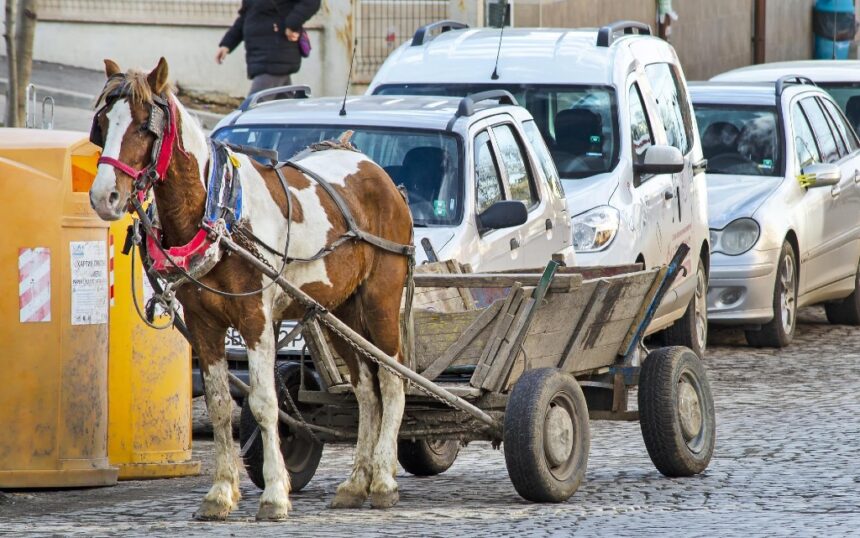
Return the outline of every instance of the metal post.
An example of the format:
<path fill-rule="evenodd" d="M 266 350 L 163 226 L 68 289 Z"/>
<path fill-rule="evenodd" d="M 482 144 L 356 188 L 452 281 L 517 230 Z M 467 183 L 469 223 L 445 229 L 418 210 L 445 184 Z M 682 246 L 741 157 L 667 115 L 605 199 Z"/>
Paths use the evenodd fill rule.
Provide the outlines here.
<path fill-rule="evenodd" d="M 758 65 L 766 62 L 766 10 L 767 0 L 755 0 L 753 17 L 754 19 L 753 42 L 753 63 Z"/>

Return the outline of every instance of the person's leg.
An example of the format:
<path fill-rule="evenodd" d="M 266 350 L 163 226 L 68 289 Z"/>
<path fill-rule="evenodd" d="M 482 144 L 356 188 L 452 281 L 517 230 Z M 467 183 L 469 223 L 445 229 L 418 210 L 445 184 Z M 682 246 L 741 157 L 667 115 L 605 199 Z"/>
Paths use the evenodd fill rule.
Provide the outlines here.
<path fill-rule="evenodd" d="M 262 74 L 253 78 L 249 94 L 250 95 L 266 89 L 282 86 L 287 86 L 291 84 L 291 75 L 278 75 Z"/>

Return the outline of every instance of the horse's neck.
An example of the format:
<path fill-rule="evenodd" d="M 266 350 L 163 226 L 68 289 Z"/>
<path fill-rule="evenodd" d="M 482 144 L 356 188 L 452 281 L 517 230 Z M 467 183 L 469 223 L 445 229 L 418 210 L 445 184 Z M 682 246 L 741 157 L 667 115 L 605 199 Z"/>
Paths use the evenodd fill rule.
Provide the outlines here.
<path fill-rule="evenodd" d="M 155 186 L 154 193 L 160 221 L 164 234 L 165 246 L 176 246 L 188 243 L 199 230 L 205 209 L 206 198 L 205 181 L 205 171 L 210 158 L 210 150 L 206 136 L 195 120 L 176 99 L 178 133 L 169 167 L 163 182 Z"/>

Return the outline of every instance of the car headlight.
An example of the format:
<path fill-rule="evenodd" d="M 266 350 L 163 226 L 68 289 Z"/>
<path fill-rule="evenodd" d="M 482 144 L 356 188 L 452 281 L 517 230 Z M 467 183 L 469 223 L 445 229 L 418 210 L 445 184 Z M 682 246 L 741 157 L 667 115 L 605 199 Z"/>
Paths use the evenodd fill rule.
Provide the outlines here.
<path fill-rule="evenodd" d="M 572 221 L 573 233 L 573 244 L 576 252 L 595 252 L 605 249 L 612 242 L 619 228 L 619 213 L 616 209 L 609 206 L 600 206 L 573 217 Z"/>
<path fill-rule="evenodd" d="M 729 255 L 740 255 L 750 250 L 758 240 L 760 236 L 760 228 L 757 222 L 750 218 L 741 218 L 735 220 L 730 223 L 722 230 L 711 230 L 710 234 L 712 251 L 719 252 Z"/>

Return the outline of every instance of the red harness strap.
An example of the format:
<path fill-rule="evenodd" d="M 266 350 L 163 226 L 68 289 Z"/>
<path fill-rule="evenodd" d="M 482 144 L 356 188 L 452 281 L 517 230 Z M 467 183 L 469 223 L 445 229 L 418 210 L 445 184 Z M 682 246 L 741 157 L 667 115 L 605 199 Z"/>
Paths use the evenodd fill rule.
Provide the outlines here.
<path fill-rule="evenodd" d="M 152 262 L 152 269 L 161 274 L 170 274 L 179 272 L 177 267 L 185 271 L 190 271 L 192 262 L 203 256 L 212 243 L 205 229 L 200 229 L 190 242 L 185 245 L 162 250 L 161 243 L 160 231 L 154 228 L 153 235 L 147 235 L 147 252 Z"/>

